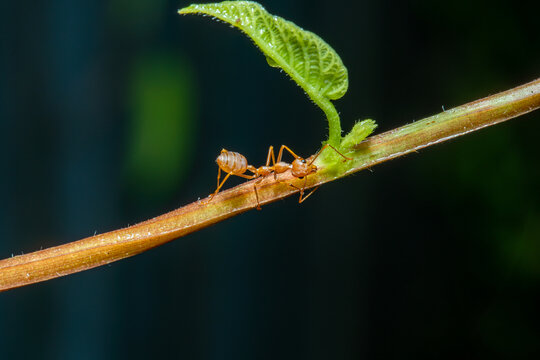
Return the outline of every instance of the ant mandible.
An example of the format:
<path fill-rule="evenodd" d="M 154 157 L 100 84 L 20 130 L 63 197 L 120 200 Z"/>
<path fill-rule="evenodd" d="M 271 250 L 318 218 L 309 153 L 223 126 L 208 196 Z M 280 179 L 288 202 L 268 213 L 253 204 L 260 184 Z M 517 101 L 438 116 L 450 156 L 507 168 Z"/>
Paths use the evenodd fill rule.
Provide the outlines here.
<path fill-rule="evenodd" d="M 217 187 L 214 193 L 211 194 L 205 203 L 210 202 L 231 175 L 242 177 L 250 180 L 260 178 L 254 185 L 254 188 L 257 201 L 257 209 L 261 210 L 257 189 L 257 185 L 263 178 L 273 173 L 276 180 L 278 174 L 283 173 L 290 169 L 293 176 L 300 179 L 305 178 L 304 183 L 301 189 L 291 184 L 288 185 L 300 190 L 299 204 L 305 201 L 318 187 L 311 191 L 307 196 L 303 197 L 307 182 L 307 176 L 316 173 L 318 169 L 313 163 L 326 147 L 330 147 L 346 160 L 353 160 L 344 155 L 330 144 L 325 144 L 316 154 L 305 159 L 297 155 L 286 145 L 282 145 L 278 153 L 277 162 L 274 153 L 273 146 L 269 147 L 266 164 L 258 168 L 248 164 L 246 157 L 239 153 L 222 149 L 220 154 L 215 161 L 218 165 Z M 292 163 L 282 162 L 283 150 L 287 150 L 295 159 Z M 221 171 L 228 173 L 220 183 Z M 251 175 L 244 174 L 247 171 L 251 171 Z M 270 165 L 270 160 L 272 160 L 273 165 Z"/>

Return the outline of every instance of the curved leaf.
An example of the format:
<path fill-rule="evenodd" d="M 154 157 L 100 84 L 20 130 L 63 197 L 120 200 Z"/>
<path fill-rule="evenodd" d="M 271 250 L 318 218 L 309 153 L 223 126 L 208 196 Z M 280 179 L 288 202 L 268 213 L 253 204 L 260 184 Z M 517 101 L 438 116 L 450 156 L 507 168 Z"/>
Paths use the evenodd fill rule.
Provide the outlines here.
<path fill-rule="evenodd" d="M 233 26 L 238 28 L 250 37 L 265 55 L 269 65 L 283 69 L 308 95 L 325 113 L 329 122 L 329 143 L 337 147 L 341 139 L 341 127 L 338 114 L 330 100 L 340 99 L 346 92 L 348 88 L 348 73 L 339 56 L 327 43 L 314 33 L 304 30 L 293 23 L 280 17 L 269 14 L 260 4 L 252 1 L 225 1 L 220 3 L 202 4 L 194 4 L 180 10 L 179 14 L 197 14 L 208 15 L 226 22 Z"/>
<path fill-rule="evenodd" d="M 250 1 L 225 1 L 220 3 L 206 4 L 194 4 L 178 11 L 182 14 L 196 13 L 210 15 L 228 23 L 240 29 L 248 35 L 264 53 L 270 65 L 281 68 L 286 72 L 307 92 L 310 97 L 320 95 L 333 100 L 341 98 L 346 92 L 348 88 L 348 77 L 347 70 L 338 55 L 327 43 L 314 33 L 302 29 L 293 23 L 280 17 L 269 14 L 260 4 Z"/>

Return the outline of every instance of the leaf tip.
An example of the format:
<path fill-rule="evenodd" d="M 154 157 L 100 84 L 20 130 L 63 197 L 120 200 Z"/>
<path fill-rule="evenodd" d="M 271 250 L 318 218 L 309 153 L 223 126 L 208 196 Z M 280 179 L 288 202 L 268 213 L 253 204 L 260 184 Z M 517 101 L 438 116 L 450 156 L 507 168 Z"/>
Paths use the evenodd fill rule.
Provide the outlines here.
<path fill-rule="evenodd" d="M 194 13 L 198 12 L 198 6 L 200 6 L 196 4 L 192 4 L 190 5 L 185 7 L 178 10 L 177 12 L 181 15 Z"/>

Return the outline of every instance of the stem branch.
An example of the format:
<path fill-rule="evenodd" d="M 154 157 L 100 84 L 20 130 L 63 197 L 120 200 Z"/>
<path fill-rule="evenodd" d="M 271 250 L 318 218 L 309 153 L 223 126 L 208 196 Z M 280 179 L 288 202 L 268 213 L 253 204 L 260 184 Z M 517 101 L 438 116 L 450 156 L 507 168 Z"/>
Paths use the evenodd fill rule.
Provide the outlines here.
<path fill-rule="evenodd" d="M 198 201 L 163 215 L 127 228 L 113 231 L 36 252 L 5 259 L 0 261 L 0 291 L 6 290 L 82 271 L 132 256 L 251 209 L 257 206 L 254 190 L 254 182 L 250 181 L 220 193 L 209 204 L 202 204 Z M 540 107 L 540 78 L 525 85 L 449 110 L 439 114 L 369 138 L 356 146 L 357 151 L 353 155 L 353 160 L 340 167 L 332 168 L 321 168 L 316 174 L 308 176 L 308 187 L 316 186 L 415 151 L 527 113 Z M 261 205 L 287 197 L 298 191 L 287 184 L 293 183 L 300 188 L 304 182 L 293 177 L 289 171 L 278 176 L 278 182 L 270 175 L 257 184 L 259 198 Z"/>

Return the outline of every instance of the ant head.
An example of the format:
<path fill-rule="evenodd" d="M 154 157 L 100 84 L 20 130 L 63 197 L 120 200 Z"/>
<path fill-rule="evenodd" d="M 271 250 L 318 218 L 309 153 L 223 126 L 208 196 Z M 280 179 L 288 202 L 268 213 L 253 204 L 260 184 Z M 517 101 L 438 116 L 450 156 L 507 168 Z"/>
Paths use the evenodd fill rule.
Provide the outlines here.
<path fill-rule="evenodd" d="M 293 161 L 292 165 L 292 169 L 291 171 L 293 176 L 300 178 L 302 178 L 309 175 L 314 173 L 317 172 L 317 167 L 311 163 L 313 162 L 312 157 L 306 159 L 298 157 Z"/>

